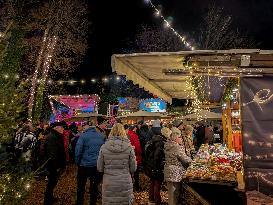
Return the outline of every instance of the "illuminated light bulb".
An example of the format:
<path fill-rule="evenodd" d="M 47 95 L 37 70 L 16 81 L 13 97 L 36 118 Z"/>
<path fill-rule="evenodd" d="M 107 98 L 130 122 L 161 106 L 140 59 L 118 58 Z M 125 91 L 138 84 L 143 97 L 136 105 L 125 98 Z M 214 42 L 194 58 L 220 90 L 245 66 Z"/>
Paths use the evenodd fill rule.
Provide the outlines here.
<path fill-rule="evenodd" d="M 69 83 L 71 85 L 73 85 L 75 81 L 74 80 L 70 80 Z"/>
<path fill-rule="evenodd" d="M 81 80 L 81 82 L 83 85 L 86 81 L 85 80 Z"/>
<path fill-rule="evenodd" d="M 26 189 L 28 190 L 30 188 L 30 184 L 28 182 L 25 186 Z"/>
<path fill-rule="evenodd" d="M 40 83 L 40 79 L 38 79 L 37 82 Z"/>
<path fill-rule="evenodd" d="M 5 79 L 9 78 L 9 76 L 10 75 L 6 74 L 4 76 Z"/>
<path fill-rule="evenodd" d="M 191 47 L 191 50 L 195 50 L 195 48 L 193 47 Z"/>
<path fill-rule="evenodd" d="M 48 80 L 48 84 L 52 84 L 52 80 Z"/>
<path fill-rule="evenodd" d="M 108 82 L 108 78 L 104 78 L 103 80 L 104 82 Z"/>
<path fill-rule="evenodd" d="M 15 79 L 19 79 L 19 75 L 16 74 L 15 77 Z"/>
<path fill-rule="evenodd" d="M 118 77 L 117 75 L 116 80 L 118 80 L 119 82 L 120 78 L 119 75 Z"/>
<path fill-rule="evenodd" d="M 62 85 L 63 83 L 63 81 L 58 81 L 58 84 Z"/>
<path fill-rule="evenodd" d="M 156 9 L 155 15 L 158 16 L 160 16 L 160 11 Z"/>

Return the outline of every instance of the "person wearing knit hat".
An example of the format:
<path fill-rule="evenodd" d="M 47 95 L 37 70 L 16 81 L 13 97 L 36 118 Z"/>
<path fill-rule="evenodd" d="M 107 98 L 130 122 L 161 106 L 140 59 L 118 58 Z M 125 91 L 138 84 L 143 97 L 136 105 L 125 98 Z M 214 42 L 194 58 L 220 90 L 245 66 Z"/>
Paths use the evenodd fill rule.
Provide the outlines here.
<path fill-rule="evenodd" d="M 152 127 L 161 127 L 161 123 L 160 120 L 156 120 L 152 121 Z"/>
<path fill-rule="evenodd" d="M 191 161 L 191 158 L 186 155 L 185 152 L 184 147 L 180 145 L 181 143 L 181 132 L 178 128 L 174 127 L 173 127 L 171 131 L 172 134 L 169 137 L 167 141 L 164 146 L 165 159 L 164 174 L 164 178 L 167 183 L 168 193 L 168 204 L 171 205 L 177 205 L 178 203 L 178 199 L 180 192 L 180 183 L 187 167 L 188 167 Z"/>
<path fill-rule="evenodd" d="M 168 139 L 169 139 L 172 133 L 172 132 L 169 128 L 165 127 L 161 129 L 161 134 L 167 138 Z"/>

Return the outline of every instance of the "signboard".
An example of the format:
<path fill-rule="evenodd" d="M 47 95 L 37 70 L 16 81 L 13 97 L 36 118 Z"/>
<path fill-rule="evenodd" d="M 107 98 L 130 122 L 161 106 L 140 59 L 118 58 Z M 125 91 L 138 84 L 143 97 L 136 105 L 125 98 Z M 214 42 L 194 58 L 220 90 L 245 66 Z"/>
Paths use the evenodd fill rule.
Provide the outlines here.
<path fill-rule="evenodd" d="M 61 121 L 64 119 L 70 118 L 80 113 L 87 113 L 96 112 L 97 110 L 97 105 L 99 101 L 100 100 L 98 95 L 74 95 L 76 96 L 70 95 L 56 95 L 54 96 L 49 96 L 51 106 L 53 113 L 52 118 L 53 122 L 54 120 Z"/>
<path fill-rule="evenodd" d="M 244 164 L 246 179 L 246 190 L 256 190 L 265 194 L 273 195 L 273 76 L 263 76 L 265 77 L 253 78 L 242 78 L 241 83 L 241 99 L 242 103 L 241 107 L 242 113 L 242 124 L 243 142 L 244 160 Z"/>
<path fill-rule="evenodd" d="M 142 100 L 139 104 L 139 110 L 142 110 L 150 112 L 166 112 L 166 102 L 160 99 L 145 99 L 147 100 Z"/>

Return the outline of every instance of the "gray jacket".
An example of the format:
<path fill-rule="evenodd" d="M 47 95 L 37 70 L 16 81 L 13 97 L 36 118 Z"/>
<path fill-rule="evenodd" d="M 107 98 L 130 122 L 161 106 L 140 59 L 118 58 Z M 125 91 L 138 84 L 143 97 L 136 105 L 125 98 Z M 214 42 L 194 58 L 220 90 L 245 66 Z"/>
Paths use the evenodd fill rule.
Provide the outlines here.
<path fill-rule="evenodd" d="M 165 144 L 164 149 L 165 154 L 165 158 L 164 175 L 165 181 L 176 182 L 180 182 L 182 179 L 185 172 L 185 167 L 189 167 L 188 166 L 191 161 L 191 158 L 186 155 L 183 146 L 180 145 L 173 141 L 168 140 Z"/>
<path fill-rule="evenodd" d="M 121 137 L 110 137 L 108 141 L 102 146 L 100 151 L 97 163 L 97 167 L 98 171 L 104 173 L 103 177 L 102 192 L 102 205 L 129 205 L 133 204 L 134 195 L 133 194 L 133 185 L 131 176 L 136 170 L 137 163 L 136 162 L 134 150 L 130 143 L 129 139 Z"/>

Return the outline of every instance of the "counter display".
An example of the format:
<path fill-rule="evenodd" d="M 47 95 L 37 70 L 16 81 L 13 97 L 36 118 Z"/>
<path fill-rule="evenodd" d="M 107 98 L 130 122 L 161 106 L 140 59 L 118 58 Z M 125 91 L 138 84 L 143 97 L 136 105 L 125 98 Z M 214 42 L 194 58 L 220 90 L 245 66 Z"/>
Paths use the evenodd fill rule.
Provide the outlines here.
<path fill-rule="evenodd" d="M 233 151 L 231 152 L 224 146 L 220 144 L 216 144 L 212 145 L 203 144 L 200 148 L 190 166 L 187 170 L 185 175 L 187 179 L 192 180 L 199 180 L 211 182 L 228 183 L 236 183 L 236 171 L 241 170 L 242 166 L 242 153 L 237 153 Z"/>

